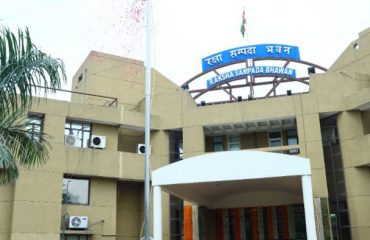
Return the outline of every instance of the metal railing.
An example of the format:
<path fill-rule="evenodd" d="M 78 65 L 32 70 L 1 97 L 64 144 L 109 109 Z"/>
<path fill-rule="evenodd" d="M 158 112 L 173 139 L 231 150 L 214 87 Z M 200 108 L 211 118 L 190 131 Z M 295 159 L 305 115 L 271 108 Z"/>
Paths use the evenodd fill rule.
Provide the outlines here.
<path fill-rule="evenodd" d="M 109 99 L 109 102 L 108 107 L 115 106 L 113 107 L 117 107 L 118 103 L 118 98 L 101 95 L 87 93 L 75 91 L 67 90 L 63 89 L 59 89 L 42 86 L 38 85 L 34 85 L 34 87 L 40 88 L 47 89 L 55 91 L 65 92 L 74 94 L 78 94 L 88 96 L 97 97 L 102 98 Z M 105 105 L 106 104 L 102 105 L 105 106 Z"/>

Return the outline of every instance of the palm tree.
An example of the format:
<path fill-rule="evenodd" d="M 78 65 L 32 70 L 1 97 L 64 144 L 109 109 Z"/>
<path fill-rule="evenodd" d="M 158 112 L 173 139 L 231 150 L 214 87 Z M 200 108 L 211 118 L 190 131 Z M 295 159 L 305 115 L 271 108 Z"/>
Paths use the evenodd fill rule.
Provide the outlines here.
<path fill-rule="evenodd" d="M 31 122 L 27 120 L 27 115 L 28 111 L 32 105 L 33 97 L 43 91 L 46 97 L 48 91 L 55 92 L 55 89 L 61 88 L 61 83 L 66 81 L 66 76 L 63 62 L 59 59 L 52 58 L 38 49 L 32 42 L 28 29 L 23 30 L 18 30 L 17 36 L 11 32 L 7 27 L 0 29 L 0 184 L 4 184 L 14 182 L 18 177 L 18 165 L 27 168 L 42 164 L 48 159 L 48 152 L 50 148 L 45 134 L 36 132 L 31 132 L 30 128 Z M 42 90 L 37 86 L 42 86 L 47 87 Z"/>

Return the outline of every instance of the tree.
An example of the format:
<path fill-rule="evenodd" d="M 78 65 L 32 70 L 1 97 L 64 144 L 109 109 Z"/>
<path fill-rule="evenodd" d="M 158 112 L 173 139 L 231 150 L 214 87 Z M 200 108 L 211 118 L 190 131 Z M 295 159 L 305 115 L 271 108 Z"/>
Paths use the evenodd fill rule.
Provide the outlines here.
<path fill-rule="evenodd" d="M 27 115 L 34 101 L 33 97 L 43 91 L 45 98 L 48 92 L 52 92 L 61 87 L 61 83 L 66 81 L 66 76 L 63 62 L 59 59 L 53 58 L 39 50 L 32 42 L 29 32 L 27 28 L 23 31 L 19 29 L 17 35 L 13 34 L 8 28 L 0 28 L 0 184 L 15 182 L 19 175 L 18 166 L 29 168 L 43 164 L 48 158 L 48 154 L 50 147 L 47 137 L 43 132 L 30 132 L 29 127 L 32 123 L 27 119 Z M 37 86 L 43 86 L 47 88 L 41 88 Z"/>

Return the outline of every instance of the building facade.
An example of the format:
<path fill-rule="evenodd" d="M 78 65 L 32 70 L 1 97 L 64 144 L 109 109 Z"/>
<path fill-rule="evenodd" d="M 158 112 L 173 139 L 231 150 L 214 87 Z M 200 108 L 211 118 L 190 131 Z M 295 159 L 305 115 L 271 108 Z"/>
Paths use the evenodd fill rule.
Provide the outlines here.
<path fill-rule="evenodd" d="M 188 92 L 175 84 L 156 71 L 152 71 L 151 153 L 151 166 L 153 170 L 180 160 L 216 151 L 251 150 L 274 152 L 299 156 L 310 159 L 315 211 L 318 239 L 368 239 L 370 235 L 370 134 L 370 28 L 359 34 L 359 38 L 350 44 L 326 73 L 311 74 L 309 80 L 309 92 L 299 94 L 229 102 L 224 104 L 197 104 Z M 144 142 L 144 122 L 145 70 L 143 62 L 96 52 L 91 52 L 73 78 L 71 102 L 52 100 L 42 100 L 33 106 L 30 115 L 34 120 L 36 130 L 42 130 L 50 136 L 51 149 L 50 158 L 45 165 L 32 169 L 22 169 L 18 183 L 0 187 L 0 240 L 47 239 L 131 240 L 141 238 L 143 222 L 144 157 L 139 148 Z M 205 209 L 201 206 L 190 206 L 181 199 L 162 192 L 163 239 L 183 239 L 189 215 L 196 214 L 199 218 L 191 239 L 305 239 L 304 226 L 302 215 L 302 194 L 295 191 L 289 193 L 289 182 L 281 182 L 280 192 L 289 204 L 285 204 L 262 194 L 260 198 L 240 203 L 239 210 L 228 208 Z M 235 232 L 235 212 L 243 210 L 243 222 L 246 227 L 241 234 Z M 253 194 L 259 192 L 259 186 L 252 186 Z M 230 219 L 226 228 L 224 218 Z M 246 222 L 251 222 L 248 229 Z"/>

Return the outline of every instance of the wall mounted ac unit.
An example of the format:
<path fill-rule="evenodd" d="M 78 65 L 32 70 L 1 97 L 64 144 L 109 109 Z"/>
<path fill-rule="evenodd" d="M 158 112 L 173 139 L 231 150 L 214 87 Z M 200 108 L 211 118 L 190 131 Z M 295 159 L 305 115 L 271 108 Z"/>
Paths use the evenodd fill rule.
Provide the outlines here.
<path fill-rule="evenodd" d="M 64 138 L 65 145 L 70 146 L 78 146 L 78 144 L 79 140 L 80 140 L 78 136 L 72 135 L 65 135 L 65 140 Z"/>
<path fill-rule="evenodd" d="M 146 148 L 145 144 L 138 144 L 137 147 L 137 153 L 140 154 L 145 154 L 146 150 Z M 150 155 L 151 153 L 151 146 L 150 148 Z"/>
<path fill-rule="evenodd" d="M 69 229 L 87 229 L 88 227 L 88 217 L 86 216 L 70 216 L 69 219 Z"/>
<path fill-rule="evenodd" d="M 90 146 L 91 148 L 95 148 L 104 149 L 106 146 L 106 137 L 104 136 L 92 135 L 90 141 Z"/>

